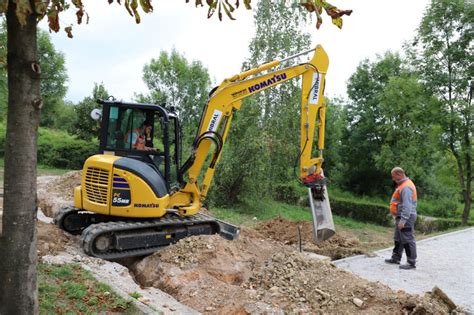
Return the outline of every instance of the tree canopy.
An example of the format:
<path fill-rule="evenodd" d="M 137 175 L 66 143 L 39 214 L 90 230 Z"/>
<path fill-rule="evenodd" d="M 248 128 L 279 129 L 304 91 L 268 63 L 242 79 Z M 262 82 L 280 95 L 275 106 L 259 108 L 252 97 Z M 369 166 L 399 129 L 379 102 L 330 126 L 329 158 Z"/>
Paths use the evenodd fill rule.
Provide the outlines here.
<path fill-rule="evenodd" d="M 65 62 L 65 58 L 63 53 L 56 50 L 48 33 L 42 30 L 38 30 L 38 44 L 37 44 L 39 63 L 41 66 L 42 75 L 41 86 L 41 93 L 43 100 L 42 112 L 43 112 L 40 123 L 41 126 L 51 127 L 55 126 L 57 116 L 62 108 L 64 96 L 66 95 L 67 89 L 66 83 L 68 78 Z M 7 92 L 7 77 L 6 72 L 3 67 L 0 67 L 0 92 L 5 92 L 0 95 L 0 119 L 3 119 L 6 115 L 8 90 Z M 6 60 L 7 51 L 1 47 L 7 48 L 6 24 L 2 18 L 0 25 L 0 66 L 2 60 Z"/>
<path fill-rule="evenodd" d="M 462 221 L 466 223 L 471 209 L 473 172 L 472 168 L 473 154 L 473 144 L 472 146 L 474 113 L 472 102 L 474 63 L 474 48 L 472 43 L 474 35 L 474 6 L 470 0 L 433 0 L 424 15 L 418 29 L 412 46 L 407 47 L 407 51 L 414 69 L 422 79 L 426 87 L 439 101 L 437 111 L 440 115 L 432 116 L 442 128 L 441 143 L 444 149 L 451 153 L 456 160 L 459 184 L 461 188 L 465 207 Z"/>

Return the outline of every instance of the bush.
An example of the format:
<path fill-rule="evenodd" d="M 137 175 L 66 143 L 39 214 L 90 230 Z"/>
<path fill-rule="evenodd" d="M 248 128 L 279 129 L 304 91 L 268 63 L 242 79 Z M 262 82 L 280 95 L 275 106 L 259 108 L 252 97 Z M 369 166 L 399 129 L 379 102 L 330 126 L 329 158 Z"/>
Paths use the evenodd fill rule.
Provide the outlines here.
<path fill-rule="evenodd" d="M 461 227 L 462 223 L 460 219 L 455 219 L 427 218 L 419 215 L 417 218 L 417 221 L 415 225 L 415 229 L 421 232 L 426 233 L 430 233 L 434 232 L 443 231 L 454 228 Z M 467 226 L 474 226 L 474 221 L 469 221 Z"/>
<path fill-rule="evenodd" d="M 38 164 L 57 168 L 76 169 L 81 169 L 85 160 L 90 156 L 98 153 L 98 140 L 86 141 L 77 139 L 66 132 L 53 130 L 45 128 L 39 128 L 38 150 L 37 154 Z M 0 152 L 2 156 L 4 154 L 6 130 L 6 126 L 4 123 L 0 123 Z"/>
<path fill-rule="evenodd" d="M 307 198 L 303 199 L 306 201 L 305 205 L 308 204 L 307 199 L 308 194 L 307 190 L 308 189 L 295 181 L 290 181 L 286 183 L 279 183 L 275 184 L 274 189 L 274 198 L 278 201 L 284 202 L 290 204 L 300 204 L 303 196 Z"/>
<path fill-rule="evenodd" d="M 352 200 L 337 198 L 331 198 L 331 204 L 332 212 L 337 215 L 352 218 L 364 222 L 369 222 L 385 226 L 393 226 L 393 221 L 392 217 L 389 213 L 389 207 L 384 205 L 373 203 L 363 202 L 359 202 Z M 430 233 L 440 231 L 444 231 L 453 228 L 461 227 L 462 225 L 461 220 L 457 219 L 436 218 L 426 217 L 418 214 L 415 229 L 424 233 Z M 474 222 L 469 220 L 468 225 L 470 226 L 474 226 Z"/>
<path fill-rule="evenodd" d="M 38 153 L 38 163 L 44 165 L 60 168 L 75 169 L 81 169 L 85 160 L 90 156 L 98 153 L 98 145 L 97 140 L 91 141 L 79 140 L 65 132 L 61 131 L 56 131 L 44 128 L 39 128 Z"/>
<path fill-rule="evenodd" d="M 454 198 L 441 198 L 434 200 L 420 200 L 418 203 L 417 211 L 422 214 L 436 217 L 451 218 L 456 215 L 456 210 L 459 206 L 460 203 Z"/>
<path fill-rule="evenodd" d="M 358 201 L 340 198 L 330 198 L 331 208 L 333 213 L 340 216 L 352 218 L 360 221 L 373 223 L 385 226 L 389 226 L 394 223 L 390 215 L 388 206 L 374 203 L 364 202 L 358 202 Z"/>

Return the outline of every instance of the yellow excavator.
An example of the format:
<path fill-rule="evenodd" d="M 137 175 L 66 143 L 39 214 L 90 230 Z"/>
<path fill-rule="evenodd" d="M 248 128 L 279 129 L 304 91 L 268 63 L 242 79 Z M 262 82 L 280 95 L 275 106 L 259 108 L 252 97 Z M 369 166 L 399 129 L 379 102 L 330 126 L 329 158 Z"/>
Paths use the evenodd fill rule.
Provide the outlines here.
<path fill-rule="evenodd" d="M 200 212 L 228 135 L 234 113 L 239 110 L 243 99 L 296 78 L 302 77 L 299 173 L 300 181 L 308 187 L 313 220 L 315 241 L 326 240 L 335 233 L 322 167 L 323 159 L 326 108 L 323 94 L 329 61 L 325 50 L 319 45 L 314 48 L 281 60 L 275 60 L 226 79 L 211 91 L 203 112 L 190 157 L 181 165 L 181 145 L 179 117 L 173 110 L 160 105 L 118 102 L 113 99 L 101 100 L 102 109 L 91 112 L 92 118 L 101 120 L 100 139 L 100 154 L 89 157 L 83 167 L 81 185 L 74 189 L 74 205 L 60 209 L 53 220 L 60 228 L 73 234 L 81 234 L 82 247 L 87 254 L 106 259 L 114 259 L 148 254 L 188 236 L 218 234 L 231 240 L 239 236 L 239 228 Z M 301 64 L 285 67 L 288 61 L 314 51 L 313 59 Z M 317 155 L 312 157 L 313 145 L 317 141 Z"/>

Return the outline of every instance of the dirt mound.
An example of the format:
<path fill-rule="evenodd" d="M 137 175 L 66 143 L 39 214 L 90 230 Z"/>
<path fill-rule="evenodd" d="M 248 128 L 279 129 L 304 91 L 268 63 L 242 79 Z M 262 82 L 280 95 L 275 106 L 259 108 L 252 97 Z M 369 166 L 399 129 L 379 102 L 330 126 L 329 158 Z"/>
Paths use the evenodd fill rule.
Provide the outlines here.
<path fill-rule="evenodd" d="M 289 245 L 298 245 L 301 237 L 302 248 L 306 251 L 313 252 L 322 255 L 331 257 L 331 259 L 338 259 L 365 253 L 365 251 L 360 247 L 360 243 L 358 239 L 352 235 L 343 231 L 339 231 L 331 238 L 317 245 L 313 242 L 313 228 L 311 222 L 303 221 L 291 221 L 280 216 L 261 223 L 256 226 L 256 230 L 261 233 L 264 237 Z"/>
<path fill-rule="evenodd" d="M 39 177 L 38 182 L 38 205 L 46 216 L 53 217 L 56 212 L 61 208 L 73 204 L 73 196 L 74 187 L 79 186 L 81 182 L 82 171 L 72 171 L 58 177 L 56 176 Z"/>
<path fill-rule="evenodd" d="M 54 255 L 65 250 L 65 247 L 72 244 L 71 237 L 63 231 L 59 229 L 54 225 L 38 221 L 37 224 L 37 235 L 38 239 L 37 246 L 38 255 L 41 256 L 50 255 Z"/>
<path fill-rule="evenodd" d="M 131 269 L 139 283 L 144 286 L 154 286 L 172 295 L 181 302 L 201 312 L 226 314 L 275 313 L 295 313 L 354 313 L 362 311 L 373 314 L 384 313 L 447 313 L 447 306 L 428 297 L 424 298 L 390 290 L 387 286 L 367 281 L 335 267 L 331 264 L 312 259 L 296 251 L 291 247 L 267 239 L 263 239 L 264 235 L 245 228 L 237 241 L 228 241 L 216 236 L 203 236 L 187 238 L 134 264 Z"/>

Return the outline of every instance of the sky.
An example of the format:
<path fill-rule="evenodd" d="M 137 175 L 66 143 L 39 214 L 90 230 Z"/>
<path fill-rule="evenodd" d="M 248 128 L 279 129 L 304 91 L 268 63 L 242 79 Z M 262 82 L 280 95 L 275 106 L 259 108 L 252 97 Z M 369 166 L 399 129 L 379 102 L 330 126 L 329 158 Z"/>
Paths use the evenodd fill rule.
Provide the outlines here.
<path fill-rule="evenodd" d="M 224 79 L 240 72 L 243 61 L 249 56 L 248 46 L 255 33 L 253 18 L 255 11 L 245 10 L 243 6 L 234 12 L 235 22 L 225 17 L 221 23 L 215 16 L 207 20 L 207 7 L 195 8 L 193 0 L 188 3 L 183 0 L 153 0 L 154 12 L 149 15 L 140 10 L 142 22 L 138 25 L 123 7 L 115 2 L 110 6 L 106 0 L 82 0 L 90 17 L 89 24 L 76 25 L 74 12 L 69 12 L 60 16 L 61 27 L 73 24 L 74 39 L 68 39 L 64 31 L 50 34 L 55 48 L 64 53 L 69 77 L 67 99 L 73 102 L 78 102 L 84 98 L 91 95 L 94 83 L 103 83 L 109 94 L 120 100 L 131 101 L 135 93 L 146 92 L 146 87 L 142 80 L 143 66 L 153 58 L 157 58 L 161 51 L 170 51 L 174 48 L 190 61 L 199 59 L 208 70 L 214 84 L 219 84 Z M 332 24 L 330 17 L 324 14 L 322 27 L 318 30 L 311 24 L 308 28 L 311 35 L 311 46 L 322 45 L 329 55 L 330 63 L 326 80 L 326 97 L 346 96 L 346 82 L 364 58 L 374 59 L 377 54 L 382 54 L 388 50 L 401 51 L 404 42 L 411 39 L 430 0 L 333 0 L 329 2 L 341 9 L 353 9 L 352 16 L 344 16 L 344 24 L 342 31 Z M 47 31 L 47 25 L 43 20 L 39 26 Z M 256 9 L 256 0 L 252 0 L 252 5 Z"/>

